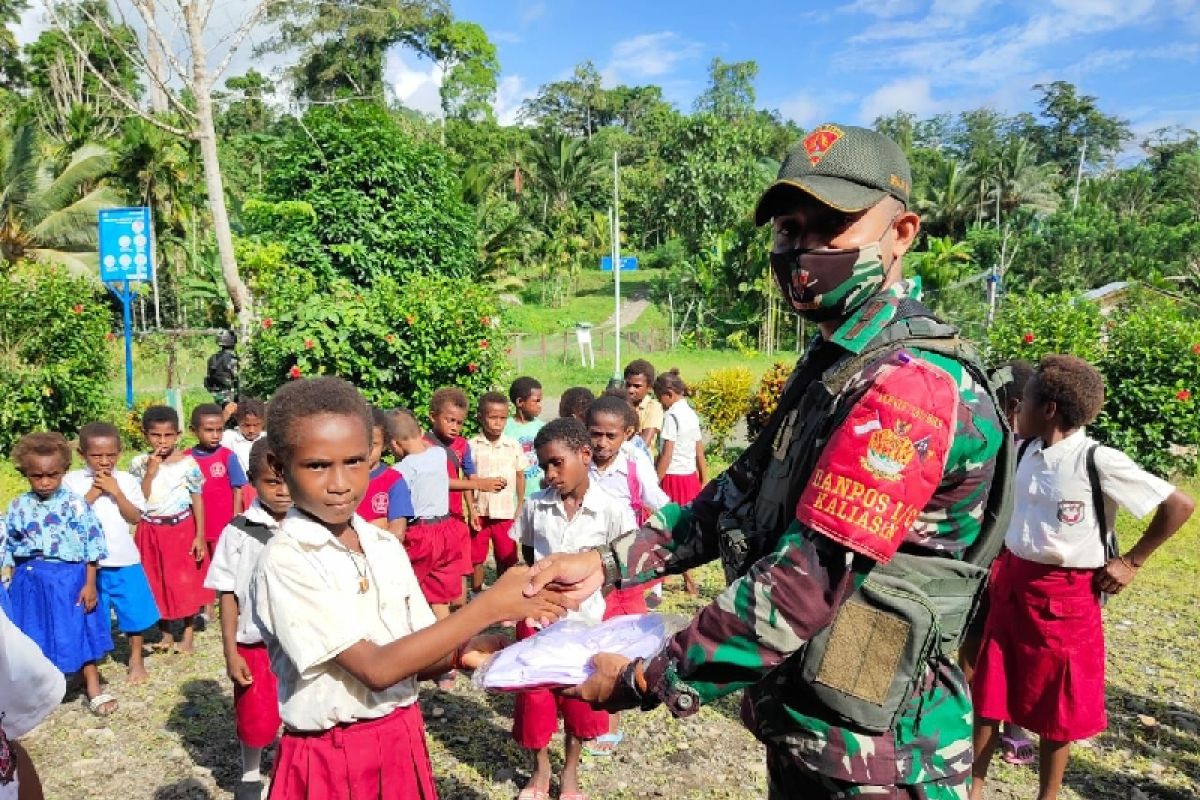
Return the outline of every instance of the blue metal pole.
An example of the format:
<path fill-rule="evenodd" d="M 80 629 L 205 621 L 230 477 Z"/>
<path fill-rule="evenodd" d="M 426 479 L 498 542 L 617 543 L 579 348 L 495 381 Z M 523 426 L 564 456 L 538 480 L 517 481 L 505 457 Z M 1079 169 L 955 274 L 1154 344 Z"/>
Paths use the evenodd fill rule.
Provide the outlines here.
<path fill-rule="evenodd" d="M 133 322 L 132 311 L 132 297 L 129 280 L 125 280 L 121 297 L 123 308 L 125 355 L 126 403 L 128 408 L 132 410 L 134 403 L 133 374 L 132 331 Z"/>

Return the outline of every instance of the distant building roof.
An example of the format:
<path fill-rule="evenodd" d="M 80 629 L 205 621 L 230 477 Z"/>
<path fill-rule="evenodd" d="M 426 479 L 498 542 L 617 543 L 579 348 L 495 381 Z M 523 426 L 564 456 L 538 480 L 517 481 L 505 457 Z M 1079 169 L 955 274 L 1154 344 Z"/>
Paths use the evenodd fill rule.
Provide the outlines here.
<path fill-rule="evenodd" d="M 1123 281 L 1109 283 L 1105 285 L 1087 292 L 1082 295 L 1082 299 L 1093 301 L 1102 301 L 1106 299 L 1113 300 L 1129 288 L 1130 283 Z"/>

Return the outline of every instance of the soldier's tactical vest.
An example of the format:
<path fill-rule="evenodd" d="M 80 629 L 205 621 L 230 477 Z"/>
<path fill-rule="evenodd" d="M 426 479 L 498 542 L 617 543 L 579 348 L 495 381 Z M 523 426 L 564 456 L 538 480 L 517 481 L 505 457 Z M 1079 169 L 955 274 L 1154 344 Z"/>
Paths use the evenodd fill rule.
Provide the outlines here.
<path fill-rule="evenodd" d="M 819 717 L 836 725 L 874 734 L 890 730 L 934 659 L 954 656 L 978 603 L 990 564 L 999 551 L 1011 512 L 1011 488 L 1014 452 L 1003 412 L 973 347 L 916 300 L 900 300 L 895 318 L 859 353 L 824 367 L 809 357 L 785 387 L 779 405 L 760 436 L 726 474 L 724 511 L 719 520 L 722 559 L 729 581 L 741 576 L 759 559 L 771 553 L 793 520 L 799 497 L 826 442 L 850 410 L 842 395 L 848 381 L 869 365 L 901 349 L 915 348 L 955 358 L 987 392 L 1005 432 L 978 537 L 960 559 L 900 550 L 889 563 L 875 567 L 861 587 L 844 603 L 832 622 L 779 668 L 790 688 L 804 696 L 804 707 L 815 706 Z"/>

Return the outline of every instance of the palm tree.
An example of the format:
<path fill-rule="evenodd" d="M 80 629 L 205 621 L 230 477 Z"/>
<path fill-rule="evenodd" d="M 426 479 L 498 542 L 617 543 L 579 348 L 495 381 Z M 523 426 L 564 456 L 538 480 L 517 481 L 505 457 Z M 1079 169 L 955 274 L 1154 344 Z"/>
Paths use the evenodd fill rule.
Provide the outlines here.
<path fill-rule="evenodd" d="M 66 166 L 56 173 L 47 161 L 40 158 L 34 126 L 27 124 L 17 129 L 4 147 L 0 147 L 0 255 L 9 265 L 25 259 L 60 263 L 77 274 L 94 275 L 97 240 L 97 211 L 121 203 L 120 195 L 102 181 L 113 165 L 113 154 L 101 145 L 90 143 L 77 148 L 66 160 Z"/>
<path fill-rule="evenodd" d="M 1000 215 L 1010 213 L 1019 209 L 1032 211 L 1039 214 L 1048 214 L 1054 211 L 1061 199 L 1057 191 L 1058 173 L 1056 165 L 1052 163 L 1037 163 L 1035 150 L 1025 138 L 1014 138 L 1007 143 L 1001 152 L 990 176 L 989 202 L 996 211 L 998 225 Z"/>
<path fill-rule="evenodd" d="M 931 235 L 964 236 L 970 217 L 975 213 L 977 186 L 971 167 L 953 159 L 946 159 L 941 162 L 923 196 L 917 199 L 916 206 Z"/>
<path fill-rule="evenodd" d="M 929 238 L 925 252 L 914 253 L 911 261 L 914 272 L 922 278 L 923 287 L 930 292 L 935 293 L 948 287 L 962 276 L 973 263 L 974 259 L 971 245 L 964 241 L 955 241 L 950 237 L 934 237 Z"/>
<path fill-rule="evenodd" d="M 530 181 L 543 201 L 542 215 L 544 226 L 551 215 L 558 217 L 572 209 L 585 192 L 595 186 L 604 178 L 605 166 L 587 140 L 574 138 L 557 131 L 545 131 L 525 153 Z"/>

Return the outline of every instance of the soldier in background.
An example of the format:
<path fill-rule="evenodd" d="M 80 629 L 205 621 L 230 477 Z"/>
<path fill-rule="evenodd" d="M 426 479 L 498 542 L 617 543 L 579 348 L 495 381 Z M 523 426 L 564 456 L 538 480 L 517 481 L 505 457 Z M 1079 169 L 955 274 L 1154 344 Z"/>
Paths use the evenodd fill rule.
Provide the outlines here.
<path fill-rule="evenodd" d="M 237 410 L 238 382 L 238 361 L 235 351 L 237 340 L 236 334 L 231 330 L 220 330 L 216 335 L 216 343 L 220 349 L 208 359 L 204 383 L 205 389 L 211 393 L 215 401 L 222 409 L 227 422 Z"/>
<path fill-rule="evenodd" d="M 901 260 L 919 232 L 920 218 L 908 208 L 911 175 L 906 158 L 896 143 L 869 129 L 824 124 L 797 145 L 757 204 L 756 221 L 773 223 L 771 266 L 786 300 L 819 330 L 796 367 L 766 428 L 729 470 L 707 485 L 690 507 L 669 506 L 640 530 L 587 553 L 553 555 L 538 564 L 528 592 L 554 581 L 583 597 L 603 584 L 633 585 L 722 559 L 730 585 L 652 658 L 632 661 L 607 653 L 594 658 L 595 674 L 572 693 L 610 710 L 665 706 L 678 718 L 743 688 L 742 721 L 765 744 L 771 797 L 965 798 L 972 761 L 970 693 L 954 654 L 1004 532 L 1011 443 L 985 373 L 968 345 L 919 302 L 920 283 L 903 279 Z"/>

